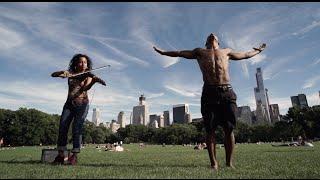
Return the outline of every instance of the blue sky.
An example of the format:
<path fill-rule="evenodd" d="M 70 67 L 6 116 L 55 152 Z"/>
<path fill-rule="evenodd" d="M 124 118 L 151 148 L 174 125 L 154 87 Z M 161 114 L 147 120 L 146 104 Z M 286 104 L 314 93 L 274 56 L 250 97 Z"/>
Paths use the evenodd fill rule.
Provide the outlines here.
<path fill-rule="evenodd" d="M 260 55 L 247 60 L 230 62 L 230 70 L 231 82 L 238 97 L 237 106 L 249 105 L 255 111 L 254 87 L 256 87 L 255 73 L 258 66 L 262 68 L 265 87 L 268 88 L 270 103 L 279 104 L 281 114 L 285 114 L 291 105 L 290 96 L 306 93 L 309 105 L 319 104 L 320 76 L 319 71 L 320 63 L 319 44 L 320 30 L 320 3 L 247 3 L 243 2 L 237 3 L 171 3 L 167 2 L 131 3 L 126 2 L 118 3 L 105 2 L 89 3 L 81 2 L 53 3 L 25 3 L 0 3 L 0 108 L 15 110 L 20 107 L 35 108 L 48 113 L 61 114 L 63 105 L 67 96 L 67 80 L 49 77 L 52 72 L 66 69 L 72 56 L 77 53 L 84 53 L 92 58 L 94 68 L 104 65 L 110 64 L 111 68 L 98 71 L 95 73 L 107 82 L 107 87 L 97 84 L 89 91 L 90 109 L 87 119 L 91 120 L 93 107 L 101 108 L 102 122 L 110 121 L 117 118 L 119 112 L 124 111 L 128 120 L 133 107 L 138 104 L 138 98 L 142 92 L 146 96 L 150 114 L 159 114 L 169 109 L 172 117 L 172 108 L 174 104 L 189 103 L 192 118 L 200 118 L 200 100 L 203 81 L 201 73 L 196 61 L 162 56 L 153 51 L 153 46 L 166 50 L 183 50 L 204 47 L 206 37 L 212 32 L 217 33 L 222 48 L 228 47 L 238 51 L 248 51 L 264 42 L 268 46 Z"/>

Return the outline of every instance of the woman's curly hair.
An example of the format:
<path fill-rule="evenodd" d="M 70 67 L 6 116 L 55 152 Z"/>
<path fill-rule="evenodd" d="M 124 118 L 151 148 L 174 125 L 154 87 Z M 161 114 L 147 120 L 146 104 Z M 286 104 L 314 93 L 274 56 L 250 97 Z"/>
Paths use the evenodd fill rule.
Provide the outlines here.
<path fill-rule="evenodd" d="M 91 70 L 92 68 L 92 62 L 90 58 L 91 57 L 86 56 L 88 55 L 82 54 L 75 54 L 71 60 L 70 61 L 68 70 L 70 71 L 68 72 L 75 72 L 76 70 L 76 66 L 79 61 L 81 57 L 83 57 L 87 59 L 87 68 L 88 66 L 87 70 Z"/>

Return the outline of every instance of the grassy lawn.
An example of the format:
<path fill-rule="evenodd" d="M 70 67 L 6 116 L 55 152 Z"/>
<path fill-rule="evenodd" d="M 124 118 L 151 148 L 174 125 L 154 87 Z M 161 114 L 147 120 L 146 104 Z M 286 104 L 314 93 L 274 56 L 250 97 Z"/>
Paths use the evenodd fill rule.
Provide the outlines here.
<path fill-rule="evenodd" d="M 0 150 L 0 178 L 90 178 L 168 178 L 246 178 L 320 178 L 320 142 L 315 142 L 313 148 L 307 147 L 272 147 L 271 144 L 237 144 L 235 150 L 234 164 L 237 169 L 230 169 L 225 166 L 225 159 L 224 148 L 217 149 L 217 157 L 220 164 L 219 171 L 214 173 L 209 168 L 209 160 L 207 150 L 193 150 L 193 147 L 177 145 L 167 145 L 165 148 L 160 145 L 148 145 L 143 148 L 139 148 L 138 144 L 124 144 L 125 152 L 113 152 L 96 149 L 94 145 L 83 148 L 79 156 L 79 162 L 77 166 L 57 166 L 40 163 L 42 147 L 17 147 L 14 149 L 4 149 Z"/>

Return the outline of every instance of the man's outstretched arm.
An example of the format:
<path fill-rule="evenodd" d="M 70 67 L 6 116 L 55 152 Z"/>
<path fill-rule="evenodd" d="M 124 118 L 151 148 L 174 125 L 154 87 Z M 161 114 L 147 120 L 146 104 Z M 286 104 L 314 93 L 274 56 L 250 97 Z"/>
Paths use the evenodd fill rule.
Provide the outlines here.
<path fill-rule="evenodd" d="M 267 45 L 263 43 L 259 48 L 255 48 L 254 46 L 253 50 L 254 49 L 253 51 L 243 52 L 232 52 L 228 53 L 228 57 L 229 56 L 231 60 L 238 60 L 247 59 L 252 57 L 258 54 L 264 50 L 266 46 Z"/>
<path fill-rule="evenodd" d="M 191 50 L 175 51 L 162 51 L 158 49 L 155 47 L 153 47 L 155 51 L 162 55 L 170 56 L 171 57 L 181 57 L 189 59 L 196 59 L 196 50 Z"/>

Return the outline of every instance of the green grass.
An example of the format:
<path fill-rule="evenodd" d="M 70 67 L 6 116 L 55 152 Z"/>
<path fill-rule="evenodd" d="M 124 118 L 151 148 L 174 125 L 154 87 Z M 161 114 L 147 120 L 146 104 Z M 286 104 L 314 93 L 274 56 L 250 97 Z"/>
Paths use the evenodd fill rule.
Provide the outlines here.
<path fill-rule="evenodd" d="M 160 145 L 148 145 L 144 148 L 140 149 L 137 144 L 123 145 L 127 151 L 121 152 L 100 151 L 93 146 L 82 149 L 79 155 L 79 162 L 77 166 L 67 166 L 44 164 L 40 163 L 42 147 L 18 147 L 8 150 L 3 148 L 0 152 L 0 178 L 90 178 L 175 178 L 247 178 L 320 178 L 320 142 L 317 142 L 313 148 L 307 147 L 272 147 L 271 144 L 237 144 L 235 149 L 234 164 L 237 169 L 230 169 L 225 166 L 225 157 L 224 148 L 217 149 L 217 156 L 220 166 L 218 172 L 213 173 L 209 168 L 209 160 L 207 150 L 193 150 L 193 147 L 184 147 L 180 145 L 167 145 L 165 148 Z"/>

